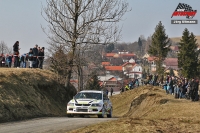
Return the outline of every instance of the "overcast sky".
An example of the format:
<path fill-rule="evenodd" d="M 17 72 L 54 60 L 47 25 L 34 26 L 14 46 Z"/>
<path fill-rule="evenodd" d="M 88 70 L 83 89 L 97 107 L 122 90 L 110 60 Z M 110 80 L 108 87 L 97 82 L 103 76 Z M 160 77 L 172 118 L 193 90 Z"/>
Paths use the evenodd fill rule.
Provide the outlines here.
<path fill-rule="evenodd" d="M 166 30 L 166 34 L 170 37 L 178 37 L 182 35 L 184 28 L 188 28 L 190 32 L 192 32 L 196 35 L 200 35 L 200 24 L 183 24 L 175 25 L 171 24 L 171 19 L 187 19 L 184 17 L 175 17 L 171 18 L 172 14 L 176 8 L 179 2 L 187 4 L 191 6 L 193 10 L 197 10 L 197 15 L 192 19 L 200 21 L 200 0 L 172 0 L 168 1 L 164 0 L 127 0 L 129 3 L 129 7 L 133 9 L 125 15 L 119 25 L 123 26 L 122 31 L 122 37 L 121 42 L 133 42 L 137 41 L 140 35 L 144 35 L 146 37 L 153 34 L 155 28 L 159 21 L 162 21 L 163 25 L 164 25 Z M 37 44 L 40 46 L 48 47 L 48 44 L 46 42 L 47 38 L 41 28 L 41 25 L 45 27 L 47 24 L 41 16 L 42 4 L 45 5 L 45 0 L 0 0 L 0 41 L 4 41 L 7 45 L 11 47 L 17 40 L 20 42 L 21 53 L 28 52 L 30 48 Z"/>

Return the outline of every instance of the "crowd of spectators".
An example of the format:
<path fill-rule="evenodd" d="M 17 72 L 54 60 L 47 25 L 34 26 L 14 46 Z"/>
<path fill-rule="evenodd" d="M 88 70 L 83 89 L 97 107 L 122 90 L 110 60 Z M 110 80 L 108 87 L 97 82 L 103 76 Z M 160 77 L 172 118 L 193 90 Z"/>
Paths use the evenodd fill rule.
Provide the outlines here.
<path fill-rule="evenodd" d="M 10 67 L 19 68 L 38 68 L 43 69 L 44 53 L 45 48 L 44 47 L 40 47 L 36 44 L 34 48 L 30 48 L 29 52 L 25 53 L 20 55 L 19 50 L 20 50 L 19 45 L 19 41 L 16 41 L 14 45 L 13 46 L 13 54 L 1 54 L 0 57 L 0 67 L 7 67 L 12 68 Z"/>
<path fill-rule="evenodd" d="M 188 99 L 192 101 L 198 101 L 199 99 L 199 80 L 194 78 L 190 79 L 189 79 L 182 77 L 178 77 L 167 75 L 163 80 L 162 78 L 158 80 L 158 75 L 149 75 L 147 80 L 145 84 L 149 84 L 154 86 L 158 86 L 159 85 L 163 87 L 163 88 L 166 92 L 166 94 L 170 94 L 175 96 L 174 97 L 179 99 L 184 98 Z"/>
<path fill-rule="evenodd" d="M 120 89 L 122 93 L 122 90 L 123 92 L 125 87 L 126 92 L 127 90 L 131 90 L 137 87 L 139 87 L 139 82 L 138 78 L 133 78 L 131 81 L 124 86 L 124 89 L 123 87 Z"/>

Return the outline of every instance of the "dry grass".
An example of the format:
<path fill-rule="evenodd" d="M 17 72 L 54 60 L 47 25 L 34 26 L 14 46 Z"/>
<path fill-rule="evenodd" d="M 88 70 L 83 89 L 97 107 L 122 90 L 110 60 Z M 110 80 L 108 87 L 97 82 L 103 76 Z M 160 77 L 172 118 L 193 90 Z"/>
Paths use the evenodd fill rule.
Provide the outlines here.
<path fill-rule="evenodd" d="M 200 132 L 200 102 L 192 102 L 188 100 L 182 99 L 176 99 L 171 95 L 166 95 L 164 91 L 158 87 L 146 86 L 135 89 L 131 91 L 127 91 L 120 95 L 116 95 L 111 98 L 113 105 L 114 110 L 113 114 L 117 117 L 122 117 L 117 120 L 95 125 L 69 132 L 72 133 L 128 133 L 150 133 L 148 132 L 155 133 L 185 133 L 187 132 L 196 133 Z"/>
<path fill-rule="evenodd" d="M 174 38 L 169 38 L 174 42 L 180 42 L 181 37 L 172 37 Z M 200 36 L 196 36 L 197 42 L 199 46 L 200 44 Z"/>
<path fill-rule="evenodd" d="M 0 68 L 0 122 L 5 122 L 9 121 L 26 119 L 31 118 L 37 117 L 52 116 L 65 116 L 66 114 L 65 109 L 66 111 L 66 103 L 72 98 L 71 96 L 73 92 L 73 87 L 66 89 L 63 85 L 59 84 L 56 78 L 55 74 L 47 70 L 36 69 L 10 68 Z"/>

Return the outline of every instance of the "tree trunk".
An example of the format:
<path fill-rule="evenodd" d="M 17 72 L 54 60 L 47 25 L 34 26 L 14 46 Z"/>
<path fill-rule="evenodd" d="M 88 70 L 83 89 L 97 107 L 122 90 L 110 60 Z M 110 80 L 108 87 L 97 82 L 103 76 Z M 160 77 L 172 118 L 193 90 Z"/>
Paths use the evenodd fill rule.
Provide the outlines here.
<path fill-rule="evenodd" d="M 83 78 L 82 67 L 80 66 L 76 67 L 78 68 L 78 91 L 82 91 L 83 89 Z"/>
<path fill-rule="evenodd" d="M 83 88 L 83 71 L 81 66 L 80 68 L 80 89 L 82 92 Z"/>
<path fill-rule="evenodd" d="M 70 68 L 68 69 L 66 78 L 65 87 L 68 89 L 70 86 L 70 82 L 72 70 L 72 67 L 68 67 Z"/>

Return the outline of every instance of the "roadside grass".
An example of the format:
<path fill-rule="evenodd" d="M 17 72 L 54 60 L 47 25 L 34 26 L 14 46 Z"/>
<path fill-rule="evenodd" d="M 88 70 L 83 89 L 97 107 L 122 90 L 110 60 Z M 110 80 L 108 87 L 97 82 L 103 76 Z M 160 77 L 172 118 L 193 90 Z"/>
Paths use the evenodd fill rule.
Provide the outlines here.
<path fill-rule="evenodd" d="M 143 86 L 130 91 L 127 91 L 122 94 L 112 96 L 111 98 L 113 105 L 113 117 L 119 117 L 119 119 L 85 127 L 69 132 L 70 133 L 134 133 L 170 133 L 187 132 L 196 133 L 200 132 L 200 102 L 191 102 L 190 100 L 182 99 L 175 99 L 173 95 L 166 95 L 165 91 L 159 87 L 147 86 Z"/>
<path fill-rule="evenodd" d="M 66 116 L 66 104 L 72 97 L 72 93 L 76 93 L 74 87 L 66 88 L 58 82 L 54 73 L 50 71 L 46 70 L 37 69 L 21 68 L 0 68 L 0 122 L 6 122 L 11 121 L 22 120 L 32 118 L 50 116 Z"/>

